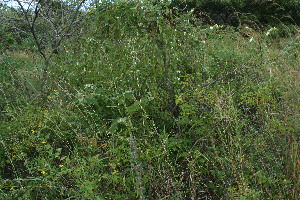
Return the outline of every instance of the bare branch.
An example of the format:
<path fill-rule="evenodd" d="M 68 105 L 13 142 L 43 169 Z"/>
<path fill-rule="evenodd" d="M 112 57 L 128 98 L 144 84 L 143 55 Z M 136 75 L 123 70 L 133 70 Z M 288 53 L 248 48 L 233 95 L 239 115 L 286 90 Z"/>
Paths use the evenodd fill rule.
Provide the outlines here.
<path fill-rule="evenodd" d="M 27 27 L 23 31 L 21 27 L 14 27 L 15 29 L 23 32 L 27 32 L 30 34 L 36 45 L 39 53 L 43 58 L 45 62 L 42 81 L 42 93 L 44 93 L 44 87 L 45 87 L 48 74 L 48 67 L 50 66 L 50 62 L 53 55 L 58 54 L 58 49 L 63 41 L 67 36 L 72 35 L 71 32 L 74 32 L 74 25 L 79 23 L 78 17 L 80 10 L 86 1 L 87 0 L 82 0 L 76 1 L 70 6 L 64 0 L 59 1 L 51 0 L 11 0 L 18 5 L 19 9 L 16 13 L 21 13 L 24 21 Z"/>

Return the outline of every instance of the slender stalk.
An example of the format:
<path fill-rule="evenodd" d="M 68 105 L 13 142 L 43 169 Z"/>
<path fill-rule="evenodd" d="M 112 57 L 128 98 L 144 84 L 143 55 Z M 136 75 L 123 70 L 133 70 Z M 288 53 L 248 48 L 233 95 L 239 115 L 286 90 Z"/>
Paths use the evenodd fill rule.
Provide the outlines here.
<path fill-rule="evenodd" d="M 135 179 L 136 185 L 136 189 L 138 193 L 139 197 L 139 199 L 144 200 L 145 198 L 144 193 L 144 189 L 142 181 L 142 172 L 143 170 L 140 162 L 137 160 L 138 152 L 136 144 L 136 142 L 133 135 L 131 133 L 130 135 L 130 140 L 131 156 L 133 161 L 132 161 L 131 165 L 134 172 L 136 174 Z"/>

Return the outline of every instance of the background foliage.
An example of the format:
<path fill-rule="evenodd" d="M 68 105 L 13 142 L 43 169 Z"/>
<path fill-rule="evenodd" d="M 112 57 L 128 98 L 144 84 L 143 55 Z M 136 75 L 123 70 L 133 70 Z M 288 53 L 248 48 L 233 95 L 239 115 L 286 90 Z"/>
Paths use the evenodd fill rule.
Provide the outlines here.
<path fill-rule="evenodd" d="M 23 39 L 20 44 L 9 27 L 20 26 L 11 22 L 1 27 L 1 35 L 0 80 L 0 130 L 0 198 L 47 199 L 226 199 L 299 199 L 299 172 L 300 168 L 299 149 L 299 101 L 300 97 L 299 78 L 299 15 L 292 5 L 298 5 L 296 1 L 285 1 L 284 5 L 276 1 L 263 1 L 270 6 L 262 6 L 262 1 L 209 1 L 165 2 L 105 1 L 88 8 L 86 17 L 81 25 L 82 33 L 63 40 L 61 52 L 52 56 L 46 88 L 46 100 L 40 89 L 44 63 L 33 44 L 26 46 L 27 36 L 19 36 Z M 3 9 L 1 15 L 15 15 L 19 11 Z M 284 8 L 283 14 L 272 9 L 275 5 L 279 8 Z M 2 38 L 12 38 L 11 43 Z M 267 10 L 256 10 L 257 6 Z M 226 16 L 229 21 L 221 19 Z"/>

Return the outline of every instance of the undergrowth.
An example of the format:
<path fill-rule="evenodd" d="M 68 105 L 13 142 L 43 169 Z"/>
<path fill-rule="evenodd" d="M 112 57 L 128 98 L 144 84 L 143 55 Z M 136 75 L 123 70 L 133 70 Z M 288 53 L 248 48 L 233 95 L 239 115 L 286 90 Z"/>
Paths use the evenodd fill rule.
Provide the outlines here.
<path fill-rule="evenodd" d="M 284 38 L 278 36 L 275 28 L 253 33 L 250 37 L 244 37 L 233 28 L 220 26 L 194 26 L 183 18 L 177 21 L 177 28 L 170 27 L 161 19 L 157 20 L 159 31 L 152 33 L 146 21 L 154 13 L 139 15 L 138 11 L 128 10 L 132 16 L 139 16 L 129 25 L 119 20 L 107 24 L 102 12 L 93 17 L 101 20 L 90 22 L 91 31 L 64 44 L 65 52 L 53 58 L 47 86 L 47 100 L 41 98 L 40 81 L 42 74 L 41 59 L 35 54 L 16 50 L 1 55 L 0 121 L 0 198 L 7 199 L 21 198 L 26 199 L 299 199 L 300 168 L 299 147 L 299 110 L 300 90 L 299 85 L 300 47 L 299 34 Z M 109 12 L 111 19 L 120 14 L 118 9 L 111 8 Z"/>

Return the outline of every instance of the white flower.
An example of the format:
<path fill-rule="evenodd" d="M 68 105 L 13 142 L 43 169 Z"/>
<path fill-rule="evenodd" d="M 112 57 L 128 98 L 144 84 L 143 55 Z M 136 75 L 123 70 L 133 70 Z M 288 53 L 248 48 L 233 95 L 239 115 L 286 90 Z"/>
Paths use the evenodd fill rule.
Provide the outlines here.
<path fill-rule="evenodd" d="M 251 37 L 249 41 L 251 43 L 253 41 L 253 37 Z"/>
<path fill-rule="evenodd" d="M 215 28 L 211 26 L 210 29 L 211 30 L 213 30 Z"/>
<path fill-rule="evenodd" d="M 265 35 L 268 36 L 271 32 L 276 30 L 278 28 L 274 27 L 270 29 L 269 29 Z"/>

